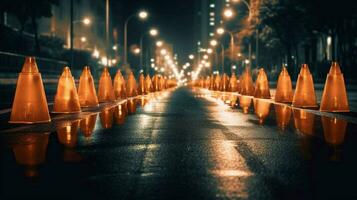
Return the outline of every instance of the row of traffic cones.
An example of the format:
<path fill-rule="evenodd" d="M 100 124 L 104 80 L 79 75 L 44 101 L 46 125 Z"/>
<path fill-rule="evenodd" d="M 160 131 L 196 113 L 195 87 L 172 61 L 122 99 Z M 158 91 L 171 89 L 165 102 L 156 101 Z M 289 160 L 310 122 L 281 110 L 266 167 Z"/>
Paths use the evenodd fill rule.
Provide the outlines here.
<path fill-rule="evenodd" d="M 211 90 L 237 92 L 242 95 L 247 96 L 252 96 L 256 98 L 270 99 L 271 97 L 268 79 L 266 74 L 263 68 L 259 69 L 257 78 L 254 86 L 251 74 L 249 68 L 246 68 L 242 75 L 241 75 L 238 80 L 234 72 L 229 80 L 227 75 L 223 74 L 221 79 L 220 75 L 212 76 L 198 81 L 198 86 L 207 88 Z M 306 108 L 317 108 L 318 106 L 315 93 L 312 74 L 310 72 L 307 64 L 303 64 L 300 71 L 294 93 L 290 76 L 286 68 L 283 67 L 278 79 L 275 97 L 275 102 L 288 103 L 292 103 L 292 106 Z M 340 66 L 334 61 L 327 76 L 320 106 L 320 111 L 333 112 L 349 112 L 349 108 L 347 94 L 343 74 L 341 73 Z M 250 100 L 244 98 L 240 98 L 240 104 L 247 106 L 249 104 L 250 106 Z"/>
<path fill-rule="evenodd" d="M 104 68 L 100 77 L 97 96 L 93 78 L 90 71 L 90 67 L 85 66 L 80 77 L 78 91 L 77 91 L 74 79 L 69 68 L 65 67 L 59 80 L 54 102 L 53 113 L 76 113 L 81 111 L 81 107 L 94 107 L 103 102 L 109 102 L 128 97 L 133 97 L 139 94 L 147 94 L 150 92 L 159 91 L 176 85 L 175 80 L 168 80 L 155 74 L 152 82 L 148 74 L 145 80 L 143 73 L 139 78 L 139 86 L 138 88 L 133 72 L 129 73 L 128 78 L 126 83 L 119 69 L 114 78 L 114 84 L 107 68 Z M 18 79 L 17 85 L 9 123 L 41 123 L 51 121 L 46 97 L 41 76 L 34 57 L 26 57 L 24 65 Z M 156 88 L 152 85 L 158 85 Z"/>

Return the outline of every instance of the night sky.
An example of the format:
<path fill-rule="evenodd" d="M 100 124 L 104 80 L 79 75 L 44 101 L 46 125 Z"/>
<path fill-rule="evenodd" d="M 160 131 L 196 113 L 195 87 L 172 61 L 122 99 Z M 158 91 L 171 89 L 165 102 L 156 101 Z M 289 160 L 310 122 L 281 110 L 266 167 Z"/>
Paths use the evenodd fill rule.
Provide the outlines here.
<path fill-rule="evenodd" d="M 123 8 L 123 13 L 117 13 L 127 16 L 141 9 L 145 9 L 150 13 L 150 17 L 147 22 L 143 22 L 136 20 L 130 21 L 128 33 L 129 45 L 134 43 L 138 44 L 140 36 L 143 32 L 153 26 L 158 28 L 160 32 L 160 36 L 163 40 L 173 44 L 175 52 L 178 54 L 180 60 L 184 60 L 183 57 L 187 57 L 188 54 L 193 53 L 194 41 L 194 34 L 193 30 L 194 26 L 193 22 L 194 16 L 194 0 L 121 0 Z M 113 10 L 112 15 L 117 14 Z"/>

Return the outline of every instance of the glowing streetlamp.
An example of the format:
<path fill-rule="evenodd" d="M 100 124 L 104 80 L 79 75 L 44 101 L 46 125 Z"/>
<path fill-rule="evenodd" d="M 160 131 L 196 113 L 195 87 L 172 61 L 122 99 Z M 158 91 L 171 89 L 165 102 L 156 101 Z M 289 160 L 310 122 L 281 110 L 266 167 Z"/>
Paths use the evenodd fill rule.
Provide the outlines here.
<path fill-rule="evenodd" d="M 91 24 L 91 20 L 89 18 L 85 18 L 84 17 L 83 22 L 85 25 L 90 25 Z"/>
<path fill-rule="evenodd" d="M 165 49 L 161 49 L 160 52 L 161 55 L 166 55 L 167 54 L 167 50 Z"/>
<path fill-rule="evenodd" d="M 127 30 L 128 22 L 133 18 L 136 16 L 138 16 L 139 19 L 144 20 L 148 18 L 148 12 L 146 11 L 140 11 L 137 13 L 135 13 L 131 15 L 125 20 L 124 27 L 124 61 L 123 61 L 125 66 L 127 63 Z"/>
<path fill-rule="evenodd" d="M 163 41 L 160 40 L 156 42 L 156 46 L 159 47 L 161 47 L 163 45 Z"/>
<path fill-rule="evenodd" d="M 223 12 L 224 17 L 228 19 L 233 17 L 234 15 L 234 11 L 230 8 L 226 8 Z"/>
<path fill-rule="evenodd" d="M 190 60 L 193 60 L 194 59 L 194 55 L 192 54 L 190 54 L 189 57 Z"/>
<path fill-rule="evenodd" d="M 214 47 L 217 46 L 218 42 L 215 40 L 211 40 L 210 43 L 210 45 Z"/>
<path fill-rule="evenodd" d="M 137 55 L 138 54 L 142 51 L 141 50 L 140 48 L 135 48 L 134 50 L 133 48 L 133 53 Z"/>

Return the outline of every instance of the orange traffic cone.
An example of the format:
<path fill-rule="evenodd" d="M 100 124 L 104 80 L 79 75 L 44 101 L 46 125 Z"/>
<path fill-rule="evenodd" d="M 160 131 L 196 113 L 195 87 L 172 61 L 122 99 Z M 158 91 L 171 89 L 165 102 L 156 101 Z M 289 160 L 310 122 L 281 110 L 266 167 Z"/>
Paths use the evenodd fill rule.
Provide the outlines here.
<path fill-rule="evenodd" d="M 160 76 L 159 79 L 159 86 L 160 90 L 164 90 L 165 88 L 165 81 L 163 76 Z"/>
<path fill-rule="evenodd" d="M 126 92 L 127 90 L 127 95 L 128 97 L 132 97 L 137 95 L 137 86 L 135 78 L 133 72 L 130 72 L 128 76 L 127 83 Z"/>
<path fill-rule="evenodd" d="M 78 120 L 76 121 L 68 121 L 64 123 L 66 124 L 57 125 L 57 128 L 56 126 L 58 140 L 60 143 L 67 147 L 72 148 L 76 146 L 78 139 L 78 131 L 77 133 L 80 123 L 80 121 Z"/>
<path fill-rule="evenodd" d="M 113 90 L 112 80 L 109 72 L 106 66 L 105 68 L 104 68 L 99 81 L 98 92 L 98 98 L 99 102 L 105 102 L 114 101 L 115 99 L 114 88 Z"/>
<path fill-rule="evenodd" d="M 58 83 L 57 92 L 55 96 L 54 106 L 53 111 L 55 113 L 72 113 L 79 112 L 81 111 L 80 106 L 79 99 L 77 91 L 75 84 L 74 79 L 69 68 L 70 67 L 65 67 L 61 76 Z"/>
<path fill-rule="evenodd" d="M 85 66 L 82 73 L 80 77 L 78 90 L 78 94 L 79 100 L 81 107 L 87 107 L 98 106 L 98 99 L 96 94 L 96 90 L 95 90 L 93 78 L 91 74 L 90 69 L 88 66 Z"/>
<path fill-rule="evenodd" d="M 235 75 L 233 72 L 229 81 L 229 85 L 228 89 L 229 88 L 228 90 L 231 92 L 237 92 L 238 90 L 237 91 L 238 87 L 238 84 L 236 75 Z"/>
<path fill-rule="evenodd" d="M 269 115 L 270 109 L 270 107 L 271 103 L 264 100 L 259 99 L 255 99 L 254 101 L 254 105 L 255 113 L 259 119 L 259 123 L 262 124 L 264 123 L 265 118 Z"/>
<path fill-rule="evenodd" d="M 294 119 L 295 128 L 300 132 L 307 136 L 313 136 L 314 134 L 314 123 L 315 115 L 306 111 L 302 109 L 293 109 L 293 113 Z"/>
<path fill-rule="evenodd" d="M 253 96 L 254 94 L 254 86 L 251 74 L 249 68 L 247 67 L 242 75 L 240 79 L 240 91 L 239 93 L 243 95 Z"/>
<path fill-rule="evenodd" d="M 143 74 L 141 73 L 139 76 L 139 81 L 138 94 L 142 95 L 146 94 L 145 85 L 145 78 Z"/>
<path fill-rule="evenodd" d="M 299 75 L 298 78 L 294 95 L 292 105 L 297 107 L 310 108 L 317 107 L 316 98 L 314 87 L 313 79 L 307 64 L 303 64 Z"/>
<path fill-rule="evenodd" d="M 285 105 L 274 104 L 276 105 L 274 105 L 276 117 L 276 122 L 279 128 L 283 129 L 284 130 L 288 125 L 290 121 L 291 115 L 291 108 L 289 106 Z"/>
<path fill-rule="evenodd" d="M 85 118 L 80 121 L 80 129 L 84 136 L 86 137 L 90 137 L 92 134 L 95 127 L 96 122 L 98 114 L 92 114 L 84 117 Z"/>
<path fill-rule="evenodd" d="M 106 129 L 111 128 L 113 124 L 113 120 L 114 110 L 115 108 L 113 107 L 111 108 L 106 108 L 99 114 L 100 118 L 100 123 L 101 121 L 102 128 Z"/>
<path fill-rule="evenodd" d="M 239 104 L 242 109 L 243 109 L 243 113 L 246 114 L 248 113 L 250 105 L 251 105 L 252 98 L 248 96 L 243 96 L 243 95 L 239 97 Z"/>
<path fill-rule="evenodd" d="M 12 145 L 12 147 L 15 157 L 17 164 L 25 166 L 25 177 L 37 177 L 38 175 L 37 166 L 41 164 L 45 161 L 46 157 L 46 153 L 48 144 L 49 134 L 47 133 L 27 133 L 24 135 L 20 135 L 16 137 L 16 143 Z"/>
<path fill-rule="evenodd" d="M 219 91 L 220 90 L 221 82 L 221 78 L 219 74 L 217 74 L 214 79 L 214 89 L 215 91 Z"/>
<path fill-rule="evenodd" d="M 159 91 L 159 83 L 158 76 L 155 74 L 152 79 L 153 89 L 153 91 Z"/>
<path fill-rule="evenodd" d="M 120 71 L 121 70 L 117 70 L 117 72 L 114 78 L 114 92 L 116 99 L 121 99 L 126 98 L 126 87 L 125 80 L 122 75 Z"/>
<path fill-rule="evenodd" d="M 9 123 L 42 123 L 51 121 L 48 109 L 47 101 L 42 80 L 41 75 L 38 70 L 36 62 L 34 57 L 27 57 L 24 64 L 21 72 L 18 77 L 16 89 L 15 96 L 12 107 L 10 119 Z"/>
<path fill-rule="evenodd" d="M 346 131 L 347 123 L 345 120 L 335 118 L 335 117 L 332 118 L 324 116 L 321 116 L 322 126 L 323 124 L 324 136 L 327 143 L 333 146 L 338 146 L 342 144 L 343 144 Z"/>
<path fill-rule="evenodd" d="M 280 74 L 278 79 L 276 92 L 275 97 L 275 101 L 278 102 L 287 103 L 291 103 L 293 99 L 293 92 L 291 79 L 287 70 L 286 67 L 283 66 Z"/>
<path fill-rule="evenodd" d="M 222 90 L 220 91 L 228 91 L 229 82 L 229 78 L 225 72 L 222 76 L 221 85 L 220 89 Z"/>
<path fill-rule="evenodd" d="M 346 89 L 343 75 L 341 72 L 340 67 L 337 62 L 333 62 L 331 66 L 330 70 L 327 76 L 323 93 L 321 101 L 320 110 L 320 111 L 335 112 L 349 112 L 349 107 Z"/>
<path fill-rule="evenodd" d="M 149 74 L 148 74 L 145 79 L 145 89 L 147 93 L 153 92 L 153 87 L 151 79 Z"/>
<path fill-rule="evenodd" d="M 257 98 L 270 99 L 270 92 L 269 85 L 268 81 L 267 76 L 263 68 L 261 68 L 260 70 L 259 68 L 258 76 L 256 80 L 254 93 L 254 97 Z"/>

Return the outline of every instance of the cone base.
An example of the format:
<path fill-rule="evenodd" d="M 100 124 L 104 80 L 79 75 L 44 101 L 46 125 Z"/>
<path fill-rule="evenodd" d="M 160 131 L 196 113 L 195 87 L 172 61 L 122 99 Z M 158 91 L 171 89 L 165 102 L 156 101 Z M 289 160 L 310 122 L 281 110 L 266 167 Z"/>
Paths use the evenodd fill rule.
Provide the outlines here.
<path fill-rule="evenodd" d="M 51 111 L 51 113 L 56 114 L 70 114 L 79 113 L 82 111 L 78 110 L 80 111 Z"/>
<path fill-rule="evenodd" d="M 8 123 L 15 124 L 35 124 L 44 123 L 48 123 L 52 121 L 50 120 L 45 120 L 43 121 L 30 122 L 28 121 L 8 121 Z"/>
<path fill-rule="evenodd" d="M 331 110 L 333 111 L 329 110 L 320 109 L 319 111 L 324 112 L 339 113 L 347 113 L 351 111 L 349 110 Z"/>
<path fill-rule="evenodd" d="M 292 107 L 299 108 L 309 108 L 313 109 L 314 108 L 315 109 L 319 107 L 318 105 L 304 106 L 296 105 L 292 105 Z"/>

